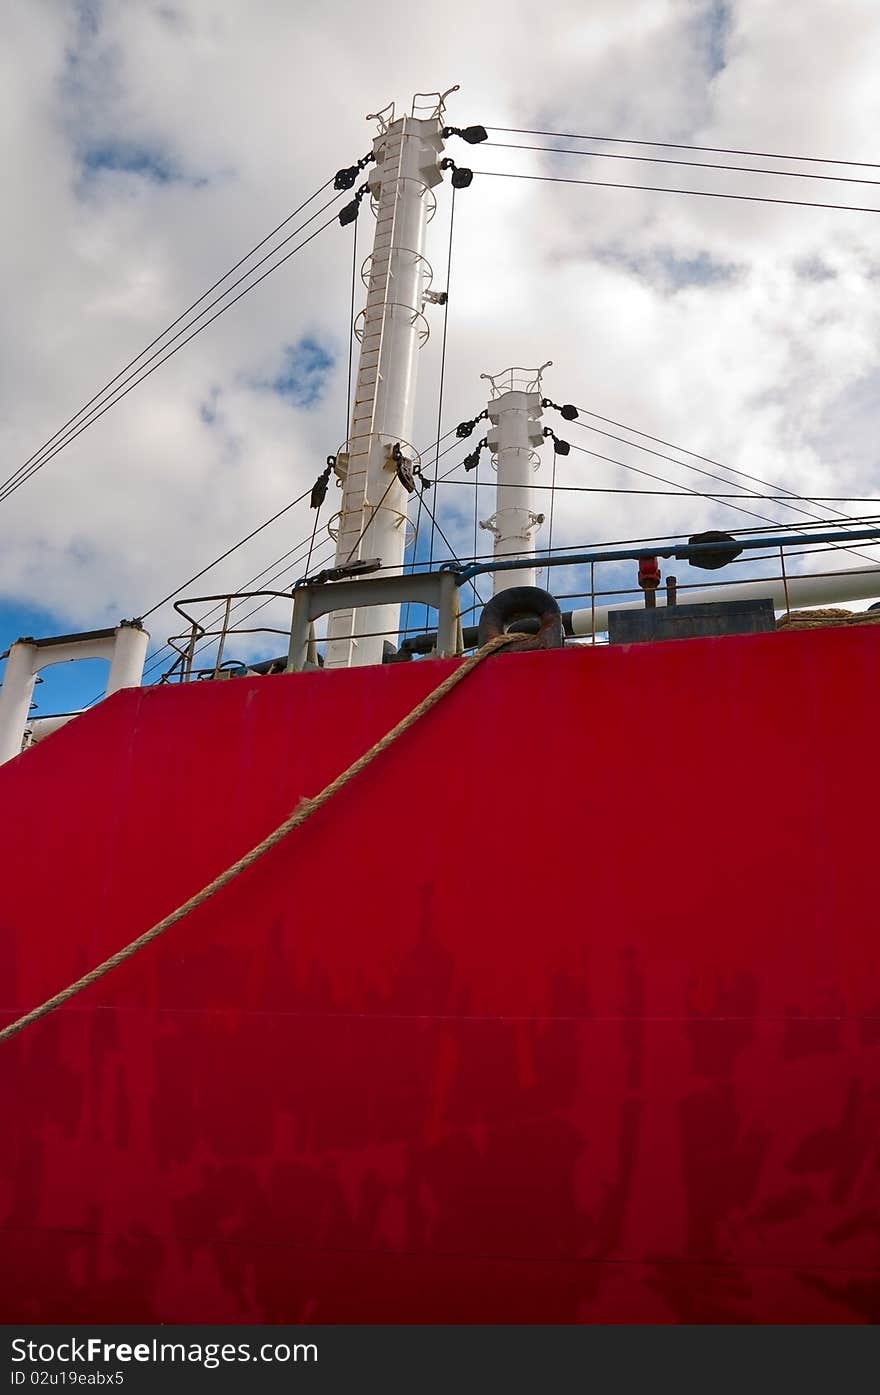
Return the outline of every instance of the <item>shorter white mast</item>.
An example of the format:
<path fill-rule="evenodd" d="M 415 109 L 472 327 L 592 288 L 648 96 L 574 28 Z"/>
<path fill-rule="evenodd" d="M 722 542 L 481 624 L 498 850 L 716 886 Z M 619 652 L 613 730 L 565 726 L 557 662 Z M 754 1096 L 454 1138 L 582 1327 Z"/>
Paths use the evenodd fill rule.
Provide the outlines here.
<path fill-rule="evenodd" d="M 494 559 L 524 556 L 522 569 L 500 571 L 494 574 L 494 593 L 514 587 L 536 585 L 536 572 L 526 559 L 535 552 L 534 533 L 544 520 L 544 515 L 533 512 L 531 476 L 540 462 L 537 450 L 543 443 L 541 376 L 549 361 L 536 370 L 511 367 L 496 375 L 482 374 L 481 378 L 489 382 L 491 394 L 487 407 L 490 425 L 486 440 L 497 472 L 496 512 L 479 526 L 494 534 Z"/>

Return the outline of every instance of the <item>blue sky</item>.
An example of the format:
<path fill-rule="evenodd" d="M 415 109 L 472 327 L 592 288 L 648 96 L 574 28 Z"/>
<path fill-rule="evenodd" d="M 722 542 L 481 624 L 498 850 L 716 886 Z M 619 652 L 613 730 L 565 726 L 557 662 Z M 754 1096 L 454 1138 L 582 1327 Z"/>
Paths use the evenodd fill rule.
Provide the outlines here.
<path fill-rule="evenodd" d="M 59 712 L 78 710 L 103 690 L 109 666 L 104 660 L 88 660 L 53 665 L 42 672 L 34 693 L 34 715 L 48 715 Z M 0 653 L 4 652 L 17 638 L 32 637 L 37 638 L 64 632 L 59 630 L 56 617 L 33 606 L 0 599 Z"/>
<path fill-rule="evenodd" d="M 307 409 L 316 407 L 322 399 L 330 376 L 336 364 L 332 351 L 312 336 L 304 336 L 297 344 L 285 346 L 282 366 L 269 383 L 270 389 L 289 402 L 294 406 Z"/>
<path fill-rule="evenodd" d="M 96 177 L 106 173 L 128 174 L 160 184 L 167 184 L 184 178 L 165 154 L 159 150 L 109 140 L 102 143 L 86 147 L 81 154 L 81 163 L 86 177 Z"/>

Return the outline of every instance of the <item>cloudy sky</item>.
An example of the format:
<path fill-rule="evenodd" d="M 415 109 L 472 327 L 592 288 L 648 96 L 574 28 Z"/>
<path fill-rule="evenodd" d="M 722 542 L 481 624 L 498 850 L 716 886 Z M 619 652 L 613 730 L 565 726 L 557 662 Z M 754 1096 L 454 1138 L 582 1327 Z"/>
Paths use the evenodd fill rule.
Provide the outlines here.
<path fill-rule="evenodd" d="M 0 12 L 5 288 L 0 350 L 0 438 L 4 480 L 205 289 L 339 168 L 369 150 L 374 127 L 363 118 L 392 99 L 406 108 L 413 92 L 461 85 L 448 108 L 449 121 L 880 163 L 880 17 L 875 0 L 579 0 L 542 9 L 512 0 L 425 6 L 277 0 L 8 0 Z M 805 495 L 876 495 L 880 345 L 880 214 L 478 176 L 456 199 L 442 432 L 486 404 L 479 373 L 552 359 L 545 392 Z M 97 627 L 143 611 L 307 487 L 345 436 L 352 231 L 332 225 L 5 499 L 0 572 L 0 651 L 18 636 Z M 449 143 L 454 160 L 491 170 L 880 207 L 880 169 L 506 135 L 493 130 L 492 140 L 800 171 L 798 178 Z M 553 545 L 748 525 L 756 519 L 704 499 L 565 493 L 555 499 Z M 203 579 L 188 594 L 235 589 L 309 537 L 313 517 L 303 503 Z M 574 425 L 569 440 L 692 489 L 762 488 L 731 475 L 726 486 Z M 443 310 L 430 308 L 433 337 L 421 356 L 417 444 L 435 439 Z M 616 488 L 669 487 L 575 451 L 557 466 L 558 483 Z M 474 490 L 447 485 L 439 494 L 439 518 L 459 554 L 473 552 Z M 94 695 L 96 673 L 73 679 L 70 667 L 52 672 L 37 693 L 43 713 Z M 445 289 L 451 188 L 443 185 L 427 253 Z M 776 504 L 739 501 L 775 522 L 804 520 Z M 157 644 L 175 630 L 168 606 L 148 622 Z M 366 209 L 358 229 L 363 256 L 373 227 Z M 332 551 L 322 527 L 316 556 Z M 536 484 L 550 479 L 550 450 Z M 870 502 L 841 509 L 873 515 Z"/>

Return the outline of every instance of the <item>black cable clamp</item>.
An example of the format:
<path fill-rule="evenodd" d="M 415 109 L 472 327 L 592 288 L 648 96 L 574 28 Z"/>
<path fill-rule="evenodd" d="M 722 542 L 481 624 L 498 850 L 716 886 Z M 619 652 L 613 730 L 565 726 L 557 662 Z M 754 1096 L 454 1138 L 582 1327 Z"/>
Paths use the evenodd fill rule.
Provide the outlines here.
<path fill-rule="evenodd" d="M 300 578 L 294 585 L 294 591 L 298 590 L 305 586 L 317 585 L 332 581 L 344 580 L 353 576 L 372 573 L 381 569 L 381 559 L 369 559 L 354 561 L 340 566 L 329 568 L 313 575 Z"/>
<path fill-rule="evenodd" d="M 443 128 L 442 135 L 444 140 L 454 135 L 463 139 L 466 143 L 474 145 L 485 141 L 489 138 L 486 129 L 480 125 L 475 125 L 464 128 L 458 128 L 450 126 Z"/>
<path fill-rule="evenodd" d="M 319 510 L 326 498 L 330 476 L 336 464 L 336 456 L 327 456 L 327 466 L 319 475 L 312 489 L 310 497 L 310 508 Z"/>
<path fill-rule="evenodd" d="M 473 419 L 464 421 L 458 424 L 456 428 L 456 435 L 458 439 L 466 439 L 471 435 L 479 421 L 484 419 L 488 419 L 488 409 L 485 409 Z"/>
<path fill-rule="evenodd" d="M 397 478 L 409 494 L 414 493 L 416 486 L 415 480 L 418 467 L 414 466 L 413 462 L 402 454 L 400 444 L 395 442 L 391 451 L 391 458 L 395 465 Z"/>
<path fill-rule="evenodd" d="M 548 398 L 542 398 L 541 404 L 543 408 L 551 408 L 560 412 L 563 419 L 570 421 L 578 419 L 579 414 L 578 410 L 573 404 L 557 404 Z"/>
<path fill-rule="evenodd" d="M 340 225 L 344 227 L 352 223 L 358 218 L 361 201 L 369 190 L 369 185 L 366 181 L 357 191 L 352 202 L 344 206 L 338 215 Z"/>
<path fill-rule="evenodd" d="M 452 169 L 452 186 L 457 189 L 469 187 L 473 180 L 474 174 L 471 169 L 457 166 L 451 158 L 447 157 L 440 161 L 440 170 Z"/>
<path fill-rule="evenodd" d="M 334 188 L 338 190 L 348 190 L 354 186 L 358 173 L 377 157 L 370 151 L 353 165 L 339 170 L 334 179 Z"/>
<path fill-rule="evenodd" d="M 466 456 L 462 463 L 467 472 L 478 467 L 481 451 L 488 448 L 488 441 L 487 437 L 483 437 L 477 444 L 473 452 Z"/>
<path fill-rule="evenodd" d="M 553 442 L 554 453 L 561 456 L 567 456 L 570 452 L 571 447 L 569 442 L 556 436 L 555 432 L 549 427 L 544 427 L 543 432 L 544 438 L 551 438 Z"/>
<path fill-rule="evenodd" d="M 397 477 L 409 494 L 414 493 L 418 484 L 424 494 L 426 489 L 431 487 L 434 481 L 424 477 L 421 464 L 413 461 L 402 454 L 400 443 L 394 443 L 391 452 L 391 458 L 395 465 Z"/>

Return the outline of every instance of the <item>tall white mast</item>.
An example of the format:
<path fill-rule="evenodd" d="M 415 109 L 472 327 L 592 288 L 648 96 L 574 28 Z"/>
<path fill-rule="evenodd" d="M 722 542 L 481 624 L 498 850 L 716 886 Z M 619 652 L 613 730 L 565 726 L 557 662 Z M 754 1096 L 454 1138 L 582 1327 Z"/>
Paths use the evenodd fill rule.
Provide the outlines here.
<path fill-rule="evenodd" d="M 491 385 L 491 394 L 487 409 L 490 423 L 487 440 L 497 470 L 496 511 L 480 527 L 494 533 L 494 559 L 534 554 L 534 534 L 545 516 L 533 512 L 531 476 L 538 463 L 537 449 L 543 442 L 541 376 L 549 361 L 536 371 L 515 367 L 495 375 L 481 374 Z M 494 573 L 494 593 L 516 586 L 535 586 L 535 568 L 527 565 L 520 569 Z"/>
<path fill-rule="evenodd" d="M 337 456 L 337 472 L 343 480 L 342 506 L 338 519 L 336 566 L 344 566 L 361 559 L 378 558 L 384 567 L 401 571 L 406 546 L 408 492 L 396 473 L 399 456 L 419 462 L 412 444 L 419 348 L 429 336 L 423 308 L 432 273 L 424 254 L 426 226 L 437 205 L 431 189 L 442 180 L 444 94 L 415 96 L 411 115 L 395 119 L 393 104 L 377 115 L 380 131 L 374 142 L 375 161 L 368 178 L 376 219 L 373 250 L 361 270 L 368 289 L 366 306 L 355 325 L 361 346 L 350 434 L 346 450 Z M 382 663 L 384 633 L 394 640 L 399 626 L 399 603 L 333 613 L 329 623 L 325 666 L 330 668 Z"/>

